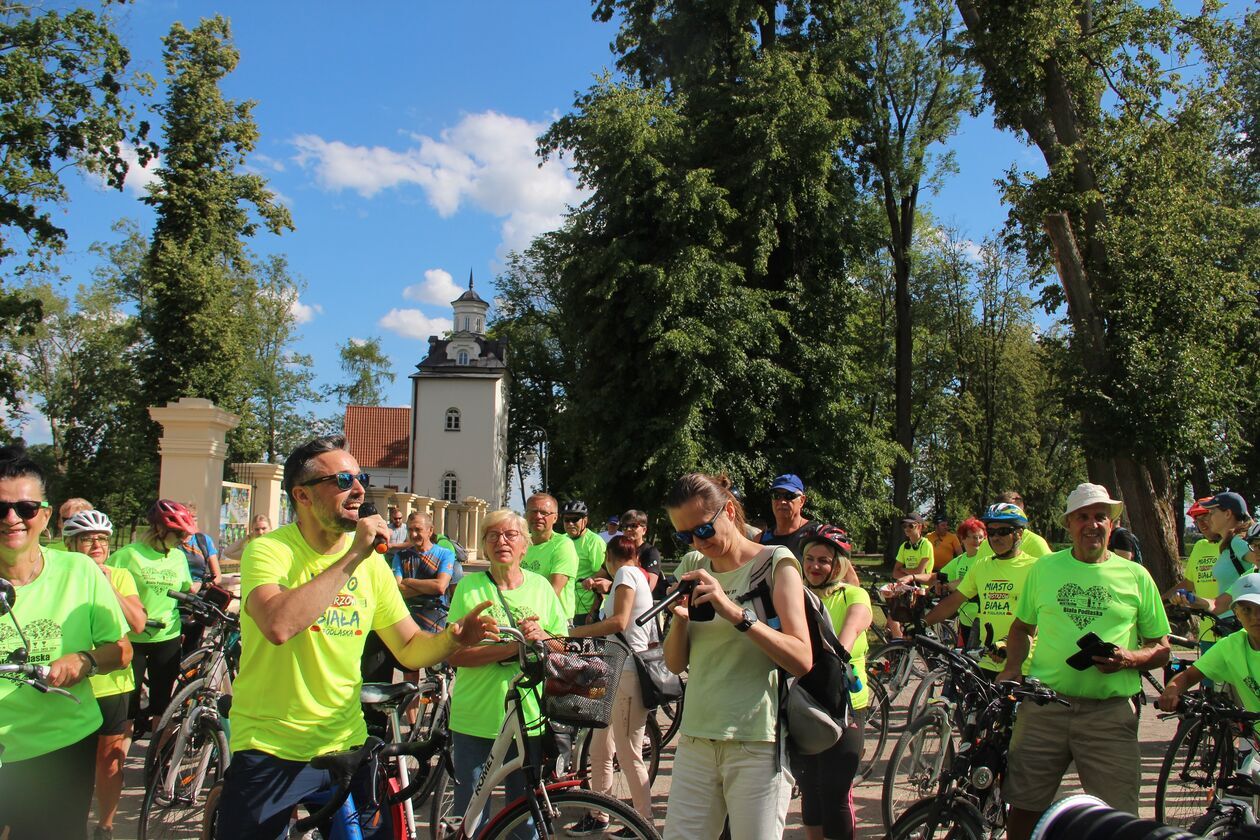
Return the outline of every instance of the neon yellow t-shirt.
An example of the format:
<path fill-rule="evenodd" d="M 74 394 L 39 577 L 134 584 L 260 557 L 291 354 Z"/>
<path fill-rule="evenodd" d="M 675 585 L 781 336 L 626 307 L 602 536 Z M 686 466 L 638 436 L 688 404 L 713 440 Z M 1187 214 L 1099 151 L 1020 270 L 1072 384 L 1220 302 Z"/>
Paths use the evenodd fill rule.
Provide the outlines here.
<path fill-rule="evenodd" d="M 576 579 L 579 567 L 578 554 L 573 541 L 564 533 L 556 533 L 546 542 L 536 545 L 531 542 L 521 563 L 521 568 L 543 576 L 548 579 L 553 575 L 567 575 L 568 582 L 559 594 L 560 600 L 566 616 L 573 616 L 576 597 Z"/>
<path fill-rule="evenodd" d="M 33 581 L 18 588 L 12 615 L 22 627 L 28 643 L 29 663 L 46 665 L 71 652 L 88 651 L 124 637 L 126 625 L 109 582 L 92 560 L 85 555 L 42 548 L 44 567 Z M 83 680 L 68 689 L 80 702 L 52 694 L 44 694 L 27 685 L 0 678 L 0 743 L 6 748 L 2 758 L 5 765 L 44 755 L 75 743 L 95 733 L 103 720 L 89 681 Z M 22 644 L 12 621 L 7 616 L 0 623 L 0 661 Z"/>
<path fill-rule="evenodd" d="M 977 620 L 981 623 L 980 641 L 984 642 L 988 636 L 986 626 L 992 626 L 994 643 L 1004 641 L 1009 633 L 1028 574 L 1037 560 L 1021 552 L 1013 557 L 1003 560 L 993 556 L 978 559 L 959 583 L 958 592 L 969 598 L 979 598 Z M 992 671 L 1001 671 L 1005 663 L 984 655 L 979 662 L 980 667 Z M 1023 670 L 1027 674 L 1033 649 L 1030 649 L 1030 657 L 1025 659 Z"/>
<path fill-rule="evenodd" d="M 1078 650 L 1077 639 L 1092 631 L 1102 640 L 1131 650 L 1144 640 L 1161 638 L 1169 633 L 1169 626 L 1156 585 L 1145 568 L 1110 552 L 1102 563 L 1083 563 L 1074 557 L 1070 548 L 1040 558 L 1028 574 L 1023 594 L 1016 608 L 1016 617 L 1027 624 L 1036 625 L 1038 641 L 1028 673 L 1056 691 L 1071 696 L 1097 699 L 1132 696 L 1141 689 L 1138 671 L 1129 669 L 1106 675 L 1094 667 L 1078 672 L 1065 661 Z"/>
<path fill-rule="evenodd" d="M 895 562 L 900 562 L 905 568 L 908 573 L 914 573 L 925 558 L 928 562 L 923 572 L 928 573 L 932 572 L 934 567 L 934 550 L 932 544 L 925 538 L 921 538 L 917 545 L 911 546 L 910 542 L 903 542 L 896 553 Z"/>
<path fill-rule="evenodd" d="M 174 545 L 164 554 L 142 542 L 134 542 L 119 549 L 106 560 L 106 566 L 125 569 L 130 572 L 136 583 L 141 602 L 150 620 L 164 622 L 164 627 L 147 629 L 142 634 L 128 633 L 131 642 L 158 642 L 178 637 L 182 631 L 177 602 L 166 594 L 169 590 L 188 591 L 192 584 L 186 556 L 178 545 Z"/>
<path fill-rule="evenodd" d="M 547 579 L 530 571 L 523 571 L 524 581 L 518 588 L 498 592 L 488 572 L 467 573 L 458 584 L 451 600 L 449 621 L 457 621 L 481 603 L 489 600 L 492 604 L 482 615 L 492 617 L 501 626 L 513 626 L 528 618 L 536 618 L 543 629 L 552 635 L 563 636 L 567 632 L 569 616 Z M 475 667 L 459 667 L 451 693 L 450 730 L 464 734 L 484 738 L 496 738 L 506 715 L 505 700 L 511 682 L 520 671 L 517 658 Z M 525 722 L 538 724 L 530 728 L 531 733 L 542 731 L 537 689 L 522 691 L 522 706 Z M 511 621 L 503 605 L 505 601 L 512 612 Z"/>
<path fill-rule="evenodd" d="M 90 678 L 90 684 L 94 695 L 98 698 L 128 693 L 135 688 L 134 673 L 131 667 L 125 667 L 107 674 L 99 674 Z M 134 578 L 130 572 L 125 569 L 106 566 L 106 570 L 113 588 L 124 597 L 138 595 L 138 589 Z M 124 628 L 126 626 L 124 615 Z"/>
<path fill-rule="evenodd" d="M 964 553 L 955 557 L 939 570 L 945 574 L 950 582 L 961 580 L 972 567 L 980 558 L 979 554 L 969 555 Z M 974 601 L 969 600 L 960 607 L 957 617 L 959 624 L 965 627 L 970 627 L 977 615 L 979 607 Z"/>
<path fill-rule="evenodd" d="M 1215 599 L 1220 594 L 1218 581 L 1213 573 L 1213 568 L 1218 560 L 1220 552 L 1219 541 L 1213 542 L 1201 537 L 1193 546 L 1185 564 L 1184 577 L 1193 583 L 1196 597 Z M 1201 623 L 1199 637 L 1200 642 L 1208 642 L 1215 641 L 1217 637 L 1206 622 Z"/>
<path fill-rule="evenodd" d="M 577 581 L 593 577 L 602 567 L 605 560 L 607 545 L 599 536 L 587 528 L 579 539 L 573 541 L 578 558 L 577 570 L 573 581 L 575 597 L 574 616 L 589 614 L 594 606 L 596 593 L 577 585 Z"/>
<path fill-rule="evenodd" d="M 232 750 L 256 749 L 282 759 L 306 762 L 318 754 L 357 747 L 368 737 L 359 700 L 362 682 L 360 664 L 367 632 L 391 626 L 410 615 L 387 562 L 376 553 L 362 561 L 322 615 L 311 626 L 279 646 L 268 641 L 249 612 L 249 596 L 257 586 L 273 583 L 290 590 L 306 583 L 340 559 L 351 546 L 348 534 L 343 548 L 331 554 L 319 554 L 307 544 L 295 522 L 252 540 L 246 547 L 241 562 L 241 659 L 239 675 L 234 683 L 231 736 Z"/>
<path fill-rule="evenodd" d="M 849 608 L 854 605 L 863 604 L 869 609 L 871 605 L 869 594 L 864 588 L 841 584 L 835 591 L 821 599 L 831 619 L 834 630 L 839 635 Z M 868 634 L 864 631 L 857 635 L 849 652 L 854 671 L 862 681 L 862 687 L 859 691 L 850 692 L 853 709 L 865 709 L 869 704 L 870 692 L 866 670 L 866 658 L 869 648 Z"/>
<path fill-rule="evenodd" d="M 1036 559 L 1052 553 L 1052 548 L 1044 538 L 1025 527 L 1020 546 L 1020 552 Z M 993 550 L 986 538 L 979 547 L 977 553 L 979 557 L 993 556 Z"/>
<path fill-rule="evenodd" d="M 1246 630 L 1239 630 L 1221 639 L 1194 662 L 1194 666 L 1208 678 L 1216 682 L 1228 683 L 1234 686 L 1240 701 L 1247 711 L 1260 712 L 1260 652 L 1250 644 Z"/>

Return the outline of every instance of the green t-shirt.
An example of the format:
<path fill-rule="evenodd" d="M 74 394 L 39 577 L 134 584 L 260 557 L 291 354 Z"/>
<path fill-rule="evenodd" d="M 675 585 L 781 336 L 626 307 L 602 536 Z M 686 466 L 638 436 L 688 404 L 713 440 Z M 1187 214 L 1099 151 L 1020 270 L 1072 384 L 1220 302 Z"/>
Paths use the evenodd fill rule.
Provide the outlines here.
<path fill-rule="evenodd" d="M 128 693 L 135 688 L 134 673 L 130 667 L 125 667 L 106 674 L 99 674 L 90 678 L 90 684 L 94 695 L 98 698 Z M 105 566 L 110 582 L 119 595 L 125 597 L 138 595 L 138 587 L 131 573 L 125 569 Z M 124 627 L 127 627 L 124 615 Z"/>
<path fill-rule="evenodd" d="M 839 635 L 849 608 L 854 605 L 863 604 L 869 609 L 871 605 L 870 597 L 866 590 L 861 587 L 841 584 L 836 590 L 821 599 L 831 619 L 834 631 Z M 866 658 L 869 648 L 868 634 L 864 631 L 857 635 L 849 652 L 853 669 L 862 681 L 862 689 L 851 693 L 851 701 L 854 709 L 865 709 L 869 704 L 870 692 L 866 670 Z"/>
<path fill-rule="evenodd" d="M 1052 548 L 1044 538 L 1025 527 L 1020 546 L 1020 552 L 1036 559 L 1052 553 Z M 987 539 L 980 544 L 977 554 L 981 557 L 993 556 L 993 551 Z"/>
<path fill-rule="evenodd" d="M 914 573 L 925 558 L 928 562 L 923 572 L 928 573 L 932 572 L 934 567 L 934 549 L 932 543 L 925 538 L 921 538 L 917 544 L 912 546 L 909 542 L 903 542 L 897 552 L 895 560 L 903 565 L 908 573 Z"/>
<path fill-rule="evenodd" d="M 774 742 L 778 688 L 778 673 L 775 663 L 744 634 L 735 629 L 733 624 L 716 616 L 711 622 L 686 622 L 690 645 L 688 691 L 705 701 L 684 705 L 681 733 L 692 737 L 728 741 Z M 679 576 L 696 568 L 708 569 L 731 600 L 749 592 L 752 572 L 769 556 L 774 564 L 771 581 L 782 564 L 789 563 L 800 573 L 800 564 L 788 547 L 767 545 L 755 558 L 733 571 L 721 573 L 712 571 L 710 559 L 695 551 L 685 554 L 674 573 Z"/>
<path fill-rule="evenodd" d="M 950 582 L 961 580 L 972 566 L 980 559 L 979 554 L 971 555 L 965 553 L 956 556 L 939 571 L 945 574 Z M 969 628 L 974 621 L 978 612 L 978 606 L 973 600 L 969 600 L 960 607 L 958 614 L 958 624 Z"/>
<path fill-rule="evenodd" d="M 981 623 L 980 641 L 984 642 L 987 638 L 986 626 L 992 626 L 994 643 L 1004 641 L 1009 633 L 1028 574 L 1037 560 L 1021 552 L 1005 561 L 994 556 L 978 559 L 962 579 L 957 591 L 969 598 L 978 598 L 978 619 Z M 984 655 L 979 662 L 980 667 L 992 671 L 1001 671 L 1004 664 Z M 1033 649 L 1030 649 L 1030 657 L 1025 660 L 1023 671 L 1027 674 Z"/>
<path fill-rule="evenodd" d="M 576 597 L 576 582 L 579 566 L 578 554 L 573 540 L 564 533 L 555 533 L 547 542 L 535 545 L 531 542 L 521 564 L 521 569 L 541 575 L 549 580 L 551 575 L 564 575 L 568 577 L 568 582 L 559 594 L 560 600 L 566 616 L 573 616 Z"/>
<path fill-rule="evenodd" d="M 1219 543 L 1202 538 L 1195 543 L 1185 564 L 1184 577 L 1193 583 L 1196 597 L 1215 599 L 1220 594 L 1218 582 L 1212 571 L 1219 558 Z M 1201 623 L 1199 637 L 1200 642 L 1208 642 L 1216 640 L 1216 636 L 1206 621 Z"/>
<path fill-rule="evenodd" d="M 87 555 L 43 548 L 44 567 L 33 581 L 18 588 L 13 614 L 28 640 L 29 663 L 46 665 L 71 652 L 86 651 L 123 638 L 126 626 L 120 607 L 107 578 Z M 27 685 L 0 678 L 0 742 L 5 748 L 2 758 L 5 765 L 44 755 L 75 743 L 93 734 L 101 725 L 102 717 L 88 679 L 81 681 L 68 689 L 80 702 L 52 694 L 44 694 Z M 0 661 L 22 644 L 12 621 L 6 616 L 0 623 Z"/>
<path fill-rule="evenodd" d="M 483 602 L 490 601 L 491 605 L 482 615 L 491 617 L 501 626 L 514 626 L 528 618 L 536 618 L 545 632 L 562 637 L 567 631 L 570 613 L 565 610 L 547 578 L 525 570 L 523 584 L 515 589 L 498 591 L 489 574 L 484 572 L 466 574 L 457 586 L 451 601 L 449 621 L 457 621 Z M 452 731 L 481 738 L 497 738 L 506 715 L 505 700 L 510 684 L 520 670 L 518 660 L 514 657 L 505 661 L 474 667 L 459 667 L 451 692 L 450 727 Z M 542 731 L 537 689 L 522 691 L 522 707 L 526 723 L 538 723 L 530 728 L 531 732 Z M 511 610 L 511 621 L 504 607 L 504 601 Z"/>
<path fill-rule="evenodd" d="M 605 560 L 607 545 L 597 534 L 587 528 L 579 539 L 572 541 L 578 556 L 578 565 L 574 582 L 575 602 L 574 616 L 583 616 L 589 614 L 594 606 L 596 593 L 577 585 L 577 581 L 593 577 L 602 567 Z"/>
<path fill-rule="evenodd" d="M 1239 630 L 1221 639 L 1194 662 L 1194 666 L 1208 678 L 1216 682 L 1228 683 L 1234 687 L 1241 703 L 1247 711 L 1260 712 L 1260 652 L 1250 644 L 1246 630 Z"/>
<path fill-rule="evenodd" d="M 346 535 L 345 547 L 331 554 L 320 554 L 308 545 L 295 522 L 255 539 L 246 546 L 241 563 L 241 658 L 239 674 L 233 685 L 231 750 L 256 749 L 285 760 L 307 761 L 318 754 L 357 747 L 368 737 L 360 704 L 361 662 L 367 632 L 394 625 L 410 616 L 387 561 L 377 553 L 363 560 L 316 622 L 284 643 L 276 646 L 266 639 L 248 610 L 248 597 L 257 586 L 275 583 L 288 590 L 307 583 L 342 557 L 350 547 L 351 535 Z"/>
<path fill-rule="evenodd" d="M 1028 673 L 1056 691 L 1071 696 L 1098 699 L 1135 695 L 1141 688 L 1138 671 L 1129 669 L 1106 675 L 1094 667 L 1078 672 L 1065 661 L 1078 650 L 1077 639 L 1091 631 L 1104 641 L 1132 650 L 1144 639 L 1160 639 L 1169 633 L 1169 626 L 1156 585 L 1145 568 L 1110 552 L 1102 563 L 1092 564 L 1076 560 L 1070 548 L 1041 557 L 1030 570 L 1015 615 L 1024 623 L 1037 626 L 1037 643 Z"/>
<path fill-rule="evenodd" d="M 165 554 L 142 542 L 134 542 L 119 549 L 106 560 L 107 566 L 125 569 L 131 573 L 136 582 L 139 595 L 149 620 L 164 622 L 164 627 L 147 629 L 142 634 L 128 633 L 132 642 L 159 642 L 180 636 L 181 626 L 177 602 L 166 594 L 169 590 L 188 591 L 192 584 L 186 556 L 179 545 L 174 545 Z"/>

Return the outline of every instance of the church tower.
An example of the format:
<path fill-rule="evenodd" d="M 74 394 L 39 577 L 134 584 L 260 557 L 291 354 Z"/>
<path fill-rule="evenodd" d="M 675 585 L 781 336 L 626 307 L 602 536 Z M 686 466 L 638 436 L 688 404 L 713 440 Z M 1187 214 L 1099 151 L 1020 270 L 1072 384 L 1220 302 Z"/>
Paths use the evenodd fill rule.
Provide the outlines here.
<path fill-rule="evenodd" d="M 467 289 L 452 304 L 454 316 L 453 328 L 447 339 L 430 335 L 428 352 L 412 375 L 411 492 L 457 502 L 471 495 L 488 501 L 492 511 L 503 506 L 506 500 L 507 436 L 508 427 L 506 341 L 484 336 L 489 304 L 476 293 L 471 270 Z"/>

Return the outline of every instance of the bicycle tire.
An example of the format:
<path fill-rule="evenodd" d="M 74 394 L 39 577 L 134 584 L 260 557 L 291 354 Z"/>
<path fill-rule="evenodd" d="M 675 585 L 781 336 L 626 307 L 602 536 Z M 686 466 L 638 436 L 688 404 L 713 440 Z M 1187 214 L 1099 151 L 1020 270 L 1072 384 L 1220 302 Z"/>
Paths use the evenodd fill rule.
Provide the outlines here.
<path fill-rule="evenodd" d="M 147 787 L 152 778 L 153 768 L 162 749 L 168 745 L 174 733 L 174 724 L 178 723 L 176 716 L 184 717 L 195 707 L 200 704 L 200 695 L 207 690 L 211 690 L 208 679 L 203 678 L 188 684 L 175 695 L 156 724 L 152 727 L 144 758 L 143 784 Z"/>
<path fill-rule="evenodd" d="M 408 760 L 408 769 L 413 778 L 418 774 L 423 774 L 426 778 L 411 798 L 413 810 L 418 811 L 433 793 L 440 780 L 440 770 L 443 760 L 444 750 L 439 750 L 423 766 L 413 760 Z M 449 697 L 442 699 L 440 705 L 426 721 L 423 729 L 416 733 L 421 724 L 420 719 L 409 735 L 408 741 L 425 740 L 434 736 L 435 731 L 441 731 L 449 749 Z"/>
<path fill-rule="evenodd" d="M 451 816 L 454 803 L 454 778 L 448 766 L 449 756 L 445 753 L 439 762 L 430 802 L 429 821 L 428 820 L 430 840 L 445 840 L 441 831 L 442 822 Z"/>
<path fill-rule="evenodd" d="M 889 699 L 889 732 L 901 732 L 912 719 L 907 712 L 910 700 L 918 681 L 927 674 L 928 669 L 916 647 L 911 642 L 904 640 L 895 640 L 869 653 L 867 659 L 868 679 L 882 684 Z"/>
<path fill-rule="evenodd" d="M 645 728 L 642 755 L 647 767 L 649 789 L 655 781 L 659 768 L 663 738 L 659 725 L 653 717 L 649 716 Z M 578 773 L 583 779 L 583 787 L 589 789 L 590 783 L 590 753 L 594 730 L 588 730 L 588 734 L 582 738 L 578 756 Z M 612 796 L 623 801 L 629 800 L 631 796 L 629 785 L 614 755 L 613 765 Z"/>
<path fill-rule="evenodd" d="M 659 840 L 659 835 L 652 824 L 630 806 L 612 797 L 581 788 L 567 788 L 547 793 L 551 808 L 547 818 L 557 830 L 545 832 L 547 837 L 563 836 L 562 827 L 577 822 L 592 811 L 602 812 L 609 818 L 608 833 L 628 828 L 636 840 Z M 492 819 L 487 831 L 479 836 L 478 840 L 513 840 L 517 832 L 526 833 L 528 821 L 532 819 L 530 798 L 517 802 L 499 817 Z"/>
<path fill-rule="evenodd" d="M 679 731 L 681 723 L 687 682 L 686 677 L 686 671 L 681 675 L 682 681 L 683 693 L 677 700 L 661 705 L 660 710 L 668 720 L 669 724 L 662 733 L 662 747 L 672 743 Z"/>
<path fill-rule="evenodd" d="M 1206 840 L 1226 837 L 1229 832 L 1246 825 L 1246 819 L 1241 808 L 1233 805 L 1226 806 L 1214 806 L 1206 813 L 1202 815 L 1189 827 L 1188 831 Z"/>
<path fill-rule="evenodd" d="M 926 799 L 911 806 L 893 826 L 888 833 L 889 840 L 934 840 L 939 837 L 948 840 L 985 840 L 985 828 L 970 810 L 953 804 L 939 804 L 933 799 Z"/>
<path fill-rule="evenodd" d="M 876 681 L 869 684 L 870 697 L 867 707 L 863 710 L 865 714 L 863 745 L 863 754 L 854 784 L 863 783 L 870 777 L 883 752 L 889 734 L 888 719 L 890 710 L 888 697 L 882 685 Z"/>
<path fill-rule="evenodd" d="M 941 667 L 934 669 L 920 681 L 912 696 L 906 712 L 909 720 L 915 720 L 927 711 L 929 705 L 942 696 L 951 675 L 950 669 Z"/>
<path fill-rule="evenodd" d="M 1156 820 L 1168 825 L 1187 828 L 1208 811 L 1215 800 L 1217 779 L 1232 772 L 1232 739 L 1227 732 L 1223 743 L 1220 739 L 1221 726 L 1198 717 L 1182 721 L 1167 748 L 1157 779 L 1154 807 Z"/>
<path fill-rule="evenodd" d="M 166 773 L 156 773 L 146 786 L 138 829 L 138 840 L 189 840 L 202 837 L 207 801 L 210 792 L 223 778 L 230 759 L 227 736 L 217 718 L 205 717 L 198 721 L 199 735 L 187 742 L 189 749 L 170 757 L 182 766 L 188 761 L 188 769 L 179 773 L 177 780 L 178 787 L 169 795 L 163 789 Z M 199 763 L 203 758 L 206 762 L 205 773 L 200 772 Z M 190 755 L 197 761 L 189 762 Z M 211 751 L 206 756 L 202 750 Z"/>
<path fill-rule="evenodd" d="M 885 828 L 891 828 L 912 803 L 924 798 L 935 797 L 941 773 L 953 756 L 953 729 L 947 713 L 943 708 L 936 707 L 931 709 L 908 726 L 893 748 L 884 777 L 881 799 L 881 814 Z"/>

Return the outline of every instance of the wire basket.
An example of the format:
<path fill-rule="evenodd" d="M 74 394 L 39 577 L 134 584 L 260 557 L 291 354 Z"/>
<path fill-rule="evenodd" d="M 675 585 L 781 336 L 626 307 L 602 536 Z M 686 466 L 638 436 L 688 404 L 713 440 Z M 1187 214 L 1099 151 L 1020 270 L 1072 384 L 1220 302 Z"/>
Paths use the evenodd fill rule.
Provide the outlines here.
<path fill-rule="evenodd" d="M 623 666 L 630 651 L 617 640 L 594 638 L 556 639 L 564 643 L 564 651 L 549 651 L 544 660 L 544 714 L 554 722 L 580 727 L 603 728 L 608 726 Z"/>

